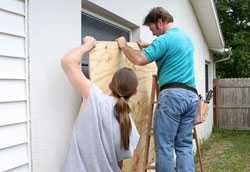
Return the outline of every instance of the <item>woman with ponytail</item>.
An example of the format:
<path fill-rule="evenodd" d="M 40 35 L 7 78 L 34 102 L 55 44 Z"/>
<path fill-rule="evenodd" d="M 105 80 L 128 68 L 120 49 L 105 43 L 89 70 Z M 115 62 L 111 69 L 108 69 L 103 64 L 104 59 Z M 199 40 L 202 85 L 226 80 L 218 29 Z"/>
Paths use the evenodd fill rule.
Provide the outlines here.
<path fill-rule="evenodd" d="M 89 52 L 95 45 L 95 38 L 88 36 L 83 39 L 83 44 L 81 47 L 73 49 L 64 56 L 61 61 L 64 70 L 68 78 L 72 84 L 79 92 L 83 99 L 83 103 L 73 128 L 72 136 L 65 162 L 63 172 L 119 172 L 121 169 L 121 164 L 122 160 L 132 157 L 139 139 L 139 134 L 131 117 L 129 104 L 128 103 L 129 98 L 135 94 L 138 84 L 137 78 L 134 72 L 128 68 L 122 68 L 115 73 L 109 86 L 112 93 L 111 95 L 106 95 L 95 85 L 90 82 L 83 74 L 80 66 L 83 54 Z"/>

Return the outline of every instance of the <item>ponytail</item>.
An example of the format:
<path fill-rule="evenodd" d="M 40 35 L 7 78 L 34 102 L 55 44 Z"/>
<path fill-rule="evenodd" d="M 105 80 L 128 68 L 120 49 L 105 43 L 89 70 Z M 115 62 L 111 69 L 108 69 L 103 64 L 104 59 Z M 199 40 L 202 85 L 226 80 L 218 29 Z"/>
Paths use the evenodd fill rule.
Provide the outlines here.
<path fill-rule="evenodd" d="M 131 122 L 129 116 L 130 108 L 127 102 L 124 98 L 125 97 L 120 97 L 120 99 L 119 97 L 115 106 L 114 105 L 114 110 L 115 116 L 118 122 L 119 122 L 120 128 L 121 142 L 121 146 L 126 150 L 130 149 L 129 148 L 130 139 L 131 127 Z"/>
<path fill-rule="evenodd" d="M 125 67 L 120 69 L 114 74 L 111 82 L 109 86 L 112 92 L 112 96 L 114 96 L 117 100 L 117 102 L 114 107 L 114 114 L 120 126 L 121 147 L 127 150 L 129 149 L 130 139 L 130 135 L 132 128 L 131 121 L 129 116 L 130 108 L 127 102 L 127 101 L 130 97 L 136 93 L 136 90 L 138 85 L 138 81 L 135 73 L 130 69 Z"/>

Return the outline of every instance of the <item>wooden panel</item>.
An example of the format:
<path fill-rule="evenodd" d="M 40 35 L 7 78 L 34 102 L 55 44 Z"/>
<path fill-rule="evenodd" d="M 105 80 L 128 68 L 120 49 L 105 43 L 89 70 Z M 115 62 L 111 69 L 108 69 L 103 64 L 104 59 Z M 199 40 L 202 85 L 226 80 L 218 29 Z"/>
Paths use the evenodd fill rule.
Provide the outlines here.
<path fill-rule="evenodd" d="M 0 126 L 10 124 L 26 121 L 27 120 L 26 109 L 26 102 L 14 102 L 12 103 L 0 103 L 0 112 L 1 116 L 0 121 Z"/>
<path fill-rule="evenodd" d="M 25 78 L 25 60 L 23 59 L 10 58 L 6 57 L 1 57 L 0 55 L 0 78 L 10 78 L 8 79 L 15 78 L 13 79 L 20 78 Z"/>
<path fill-rule="evenodd" d="M 21 57 L 25 57 L 25 39 L 23 38 L 11 36 L 3 34 L 0 34 L 0 46 L 1 44 L 0 51 L 0 55 L 13 56 Z"/>
<path fill-rule="evenodd" d="M 20 145 L 16 147 L 14 147 L 7 149 L 0 150 L 0 170 L 1 172 L 6 170 L 11 169 L 15 167 L 17 167 L 28 163 L 28 160 L 27 145 L 23 144 L 25 145 Z"/>
<path fill-rule="evenodd" d="M 134 120 L 139 131 L 141 135 L 140 141 L 135 154 L 134 159 L 125 161 L 125 166 L 123 171 L 129 172 L 129 171 L 133 172 L 136 171 L 138 172 L 142 170 L 143 160 L 144 160 L 145 138 L 145 132 L 148 126 L 146 126 L 149 113 L 150 104 L 149 99 L 151 91 L 152 79 L 152 75 L 156 73 L 156 67 L 154 63 L 144 66 L 137 66 L 128 61 L 126 57 L 122 54 L 118 47 L 116 42 L 98 42 L 95 49 L 90 52 L 89 59 L 89 67 L 90 77 L 93 82 L 102 89 L 109 95 L 110 91 L 107 86 L 110 82 L 115 71 L 120 68 L 125 66 L 130 68 L 134 70 L 139 80 L 139 84 L 137 94 L 131 98 L 130 103 L 129 101 L 132 111 Z M 138 49 L 137 44 L 133 43 L 129 43 L 129 46 Z M 151 150 L 151 158 L 153 154 Z"/>
<path fill-rule="evenodd" d="M 25 11 L 25 7 L 24 0 L 1 0 L 0 3 L 0 8 L 3 9 L 13 12 L 18 13 L 24 15 Z"/>
<path fill-rule="evenodd" d="M 20 16 L 12 13 L 10 13 L 3 11 L 0 10 L 0 23 L 4 23 L 0 28 L 0 32 L 3 32 L 17 35 L 22 36 L 24 36 L 25 30 L 25 20 L 24 16 Z"/>
<path fill-rule="evenodd" d="M 26 94 L 25 81 L 20 81 L 4 80 L 0 80 L 0 102 L 3 101 L 23 100 L 26 99 Z"/>
<path fill-rule="evenodd" d="M 0 145 L 0 149 L 15 145 L 21 144 L 22 143 L 27 142 L 27 134 L 26 123 L 21 124 L 1 127 L 0 128 L 0 141 L 1 139 Z"/>

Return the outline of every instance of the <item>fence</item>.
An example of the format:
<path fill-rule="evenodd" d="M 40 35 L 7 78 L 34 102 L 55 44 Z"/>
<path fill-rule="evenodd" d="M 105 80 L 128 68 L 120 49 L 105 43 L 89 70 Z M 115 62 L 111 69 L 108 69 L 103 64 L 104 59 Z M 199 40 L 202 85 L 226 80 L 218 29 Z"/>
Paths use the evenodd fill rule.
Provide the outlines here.
<path fill-rule="evenodd" d="M 246 130 L 250 130 L 250 78 L 241 78 L 239 79 L 224 79 L 214 80 L 214 125 L 219 128 L 232 129 Z"/>

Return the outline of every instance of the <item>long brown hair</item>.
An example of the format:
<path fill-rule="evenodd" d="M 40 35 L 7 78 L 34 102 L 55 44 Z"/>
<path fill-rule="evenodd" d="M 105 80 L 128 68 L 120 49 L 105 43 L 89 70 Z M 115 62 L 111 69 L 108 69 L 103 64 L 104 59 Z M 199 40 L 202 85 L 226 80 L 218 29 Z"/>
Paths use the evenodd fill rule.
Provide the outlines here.
<path fill-rule="evenodd" d="M 110 88 L 112 92 L 113 96 L 117 98 L 117 102 L 115 106 L 114 107 L 114 114 L 116 118 L 119 123 L 120 127 L 121 142 L 121 146 L 126 150 L 130 149 L 129 148 L 131 128 L 131 122 L 129 116 L 130 108 L 127 101 L 132 95 L 136 93 L 136 89 L 138 84 L 138 81 L 136 75 L 131 69 L 127 68 L 122 68 L 115 73 L 110 84 Z"/>

